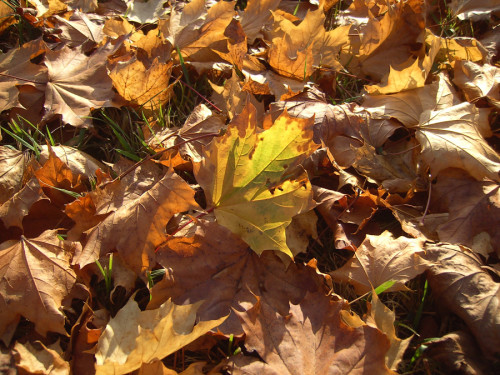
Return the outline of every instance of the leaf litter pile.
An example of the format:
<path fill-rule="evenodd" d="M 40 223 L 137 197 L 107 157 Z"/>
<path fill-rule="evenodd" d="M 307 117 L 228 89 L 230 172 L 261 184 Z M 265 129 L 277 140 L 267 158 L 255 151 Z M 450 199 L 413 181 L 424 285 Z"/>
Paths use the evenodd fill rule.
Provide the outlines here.
<path fill-rule="evenodd" d="M 490 1 L 359 0 L 351 1 L 148 1 L 12 0 L 0 2 L 0 106 L 1 116 L 0 188 L 0 370 L 7 374 L 390 374 L 486 374 L 500 371 L 500 246 L 499 67 L 498 4 Z"/>

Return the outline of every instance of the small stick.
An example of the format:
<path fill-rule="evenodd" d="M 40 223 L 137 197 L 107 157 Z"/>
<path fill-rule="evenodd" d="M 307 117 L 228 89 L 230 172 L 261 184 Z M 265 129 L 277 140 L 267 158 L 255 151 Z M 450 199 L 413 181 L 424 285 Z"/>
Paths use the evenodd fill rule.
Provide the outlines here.
<path fill-rule="evenodd" d="M 213 107 L 213 108 L 222 113 L 223 111 L 219 108 L 213 103 L 203 95 L 200 93 L 190 85 L 187 83 L 179 79 L 180 82 L 187 87 L 193 91 L 198 95 L 205 101 Z"/>

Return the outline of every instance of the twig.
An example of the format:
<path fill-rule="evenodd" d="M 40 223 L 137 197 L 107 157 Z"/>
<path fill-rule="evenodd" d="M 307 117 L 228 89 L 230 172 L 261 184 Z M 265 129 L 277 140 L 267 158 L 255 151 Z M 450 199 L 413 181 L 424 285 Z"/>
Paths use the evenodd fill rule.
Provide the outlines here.
<path fill-rule="evenodd" d="M 200 93 L 190 85 L 180 79 L 179 80 L 180 82 L 187 87 L 193 91 L 198 95 L 206 102 L 212 106 L 217 111 L 222 113 L 223 111 L 219 108 L 212 102 L 210 100 Z"/>

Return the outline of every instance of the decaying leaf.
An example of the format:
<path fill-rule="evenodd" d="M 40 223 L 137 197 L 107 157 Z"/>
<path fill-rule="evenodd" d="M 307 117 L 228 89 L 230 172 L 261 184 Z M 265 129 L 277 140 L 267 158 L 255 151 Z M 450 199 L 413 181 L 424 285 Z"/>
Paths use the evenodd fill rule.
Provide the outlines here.
<path fill-rule="evenodd" d="M 229 126 L 225 135 L 214 140 L 204 154 L 205 160 L 195 166 L 195 176 L 205 192 L 209 206 L 213 207 L 218 222 L 228 228 L 248 243 L 253 250 L 259 254 L 266 250 L 276 250 L 291 257 L 292 253 L 286 244 L 285 229 L 290 223 L 293 216 L 314 208 L 311 186 L 306 176 L 291 180 L 284 180 L 284 173 L 297 164 L 313 151 L 316 147 L 312 141 L 312 121 L 290 118 L 286 113 L 279 117 L 270 129 L 259 133 L 256 128 L 256 109 L 249 103 Z"/>
<path fill-rule="evenodd" d="M 108 216 L 99 224 L 89 232 L 87 242 L 83 250 L 74 263 L 82 267 L 93 262 L 110 251 L 117 250 L 135 273 L 140 273 L 149 267 L 155 250 L 167 237 L 165 229 L 167 223 L 174 214 L 198 208 L 197 204 L 194 200 L 194 191 L 177 175 L 173 171 L 169 171 L 163 178 L 137 198 L 122 206 Z"/>
<path fill-rule="evenodd" d="M 482 269 L 482 262 L 479 257 L 466 248 L 450 244 L 439 243 L 425 246 L 425 259 L 431 263 L 427 272 L 428 280 L 437 301 L 463 319 L 475 337 L 484 353 L 493 354 L 498 353 L 500 349 L 500 315 L 499 311 L 500 301 L 500 283 L 493 280 L 489 274 Z"/>
<path fill-rule="evenodd" d="M 260 257 L 248 248 L 248 245 L 238 238 L 227 229 L 216 223 L 200 220 L 194 237 L 181 237 L 171 239 L 157 251 L 157 260 L 166 270 L 166 277 L 151 289 L 152 299 L 148 308 L 156 308 L 170 297 L 175 304 L 183 304 L 204 301 L 197 312 L 201 320 L 213 320 L 232 311 L 243 311 L 251 306 L 255 301 L 255 294 L 284 316 L 288 313 L 289 303 L 299 303 L 308 291 L 312 293 L 322 286 L 326 281 L 313 264 L 304 265 L 293 263 L 286 267 L 278 257 L 269 251 L 263 253 Z M 225 334 L 239 335 L 243 333 L 240 323 L 232 312 L 228 318 L 218 329 Z"/>
<path fill-rule="evenodd" d="M 156 360 L 162 359 L 170 354 L 175 352 L 223 322 L 227 317 L 221 317 L 217 320 L 196 322 L 196 314 L 199 304 L 180 306 L 175 305 L 170 301 L 165 302 L 158 309 L 141 311 L 135 301 L 131 298 L 127 304 L 110 321 L 99 339 L 96 354 L 96 375 L 116 375 L 125 374 L 140 368 L 143 363 L 150 363 Z"/>
<path fill-rule="evenodd" d="M 450 169 L 442 173 L 433 189 L 433 203 L 436 211 L 449 212 L 448 220 L 437 227 L 437 232 L 441 241 L 456 244 L 463 244 L 486 257 L 493 251 L 500 252 L 500 234 L 497 229 L 500 225 L 500 187 L 497 183 L 490 181 L 478 181 L 459 170 Z M 483 242 L 479 240 L 481 236 L 486 236 Z"/>
<path fill-rule="evenodd" d="M 360 295 L 368 292 L 386 282 L 391 280 L 395 281 L 394 285 L 390 287 L 387 291 L 407 290 L 405 283 L 424 271 L 428 268 L 428 262 L 423 258 L 424 252 L 423 247 L 424 239 L 412 239 L 404 237 L 399 237 L 395 239 L 390 232 L 386 231 L 379 236 L 366 235 L 368 236 L 355 253 L 354 257 L 350 260 L 341 268 L 330 273 L 335 280 L 340 280 L 349 282 L 355 287 L 356 293 Z"/>
<path fill-rule="evenodd" d="M 384 357 L 389 347 L 388 339 L 377 329 L 366 325 L 353 329 L 342 322 L 340 312 L 345 307 L 342 301 L 333 302 L 325 295 L 308 293 L 299 305 L 291 305 L 289 315 L 282 316 L 266 303 L 258 299 L 255 305 L 246 312 L 237 313 L 246 334 L 246 347 L 251 351 L 255 349 L 264 362 L 252 357 L 238 356 L 232 358 L 229 364 L 234 368 L 234 374 L 332 374 L 336 373 L 349 374 L 393 374 L 385 365 Z"/>
<path fill-rule="evenodd" d="M 29 239 L 23 237 L 18 241 L 8 241 L 0 244 L 0 335 L 10 324 L 17 324 L 18 320 L 21 315 L 35 323 L 35 329 L 44 336 L 49 331 L 66 334 L 64 327 L 65 318 L 61 310 L 62 300 L 68 296 L 76 281 L 76 276 L 70 265 L 71 258 L 80 245 L 72 242 L 59 240 L 56 235 L 57 231 L 51 230 L 45 232 L 37 238 Z"/>

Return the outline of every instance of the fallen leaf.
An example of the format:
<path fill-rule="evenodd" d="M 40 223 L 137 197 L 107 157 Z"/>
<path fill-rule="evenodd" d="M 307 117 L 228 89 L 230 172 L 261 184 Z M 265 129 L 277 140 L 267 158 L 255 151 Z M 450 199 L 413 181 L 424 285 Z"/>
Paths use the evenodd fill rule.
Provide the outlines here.
<path fill-rule="evenodd" d="M 18 85 L 30 85 L 34 86 L 40 90 L 43 90 L 43 83 L 47 78 L 47 69 L 43 66 L 36 65 L 30 60 L 46 50 L 45 43 L 40 39 L 35 40 L 28 42 L 18 49 L 13 49 L 0 56 L 0 89 L 0 112 L 15 107 L 22 107 L 18 98 Z"/>
<path fill-rule="evenodd" d="M 44 63 L 47 67 L 48 75 L 45 91 L 45 105 L 46 112 L 44 119 L 46 120 L 57 114 L 61 115 L 64 123 L 77 127 L 89 127 L 92 123 L 88 117 L 91 109 L 109 106 L 113 106 L 114 93 L 112 89 L 112 82 L 107 73 L 106 66 L 107 57 L 119 47 L 107 44 L 88 56 L 77 48 L 73 49 L 65 47 L 57 51 L 47 51 Z"/>
<path fill-rule="evenodd" d="M 180 306 L 175 305 L 170 301 L 165 302 L 157 309 L 153 310 L 141 311 L 132 297 L 124 307 L 120 309 L 115 317 L 111 319 L 99 339 L 96 350 L 96 375 L 110 374 L 115 375 L 125 374 L 140 368 L 143 363 L 149 363 L 167 356 L 175 352 L 223 322 L 226 318 L 225 316 L 216 320 L 196 322 L 196 314 L 199 304 Z"/>
<path fill-rule="evenodd" d="M 382 303 L 378 297 L 377 293 L 372 292 L 372 296 L 371 303 L 368 303 L 368 310 L 364 318 L 367 324 L 377 328 L 386 335 L 390 342 L 390 347 L 386 355 L 386 362 L 387 367 L 394 371 L 397 371 L 399 363 L 403 360 L 403 356 L 411 341 L 413 336 L 403 340 L 399 339 L 396 335 L 396 331 L 394 325 L 396 316 L 395 313 Z"/>
<path fill-rule="evenodd" d="M 182 142 L 186 142 L 177 148 L 184 159 L 190 158 L 194 162 L 201 162 L 202 148 L 207 146 L 216 134 L 220 132 L 225 126 L 225 122 L 222 116 L 214 114 L 206 105 L 200 104 L 193 110 L 186 120 L 183 126 L 179 129 L 166 128 L 159 132 L 153 133 L 147 143 L 152 147 L 158 147 L 167 148 L 172 147 Z M 206 135 L 207 137 L 195 140 L 193 139 Z"/>
<path fill-rule="evenodd" d="M 327 32 L 324 27 L 325 17 L 322 5 L 316 10 L 307 12 L 305 18 L 297 25 L 279 13 L 273 13 L 274 21 L 274 26 L 268 37 L 271 42 L 269 53 L 269 64 L 281 75 L 300 80 L 306 80 L 318 66 L 323 66 L 339 70 L 341 65 L 337 58 L 341 49 L 348 41 L 348 31 L 351 26 L 342 26 Z"/>
<path fill-rule="evenodd" d="M 488 367 L 493 367 L 491 361 L 485 358 L 482 353 L 478 350 L 477 344 L 473 337 L 468 333 L 464 331 L 458 331 L 449 333 L 438 339 L 426 343 L 427 347 L 424 352 L 424 357 L 433 359 L 441 365 L 445 371 L 458 373 L 466 375 L 485 375 L 490 373 L 494 373 L 494 369 Z"/>
<path fill-rule="evenodd" d="M 391 280 L 396 283 L 385 291 L 409 290 L 404 283 L 412 279 L 426 270 L 429 266 L 427 261 L 423 258 L 424 252 L 423 246 L 425 239 L 412 239 L 404 237 L 394 238 L 390 231 L 386 231 L 379 236 L 367 235 L 365 240 L 355 253 L 353 258 L 348 261 L 344 266 L 330 273 L 333 279 L 348 282 L 353 285 L 357 294 L 361 295 L 368 292 L 386 282 Z"/>
<path fill-rule="evenodd" d="M 57 37 L 67 45 L 72 48 L 79 46 L 82 46 L 82 50 L 88 52 L 103 40 L 104 35 L 103 31 L 104 17 L 89 13 L 87 14 L 77 10 L 67 19 L 57 15 L 53 16 L 54 20 L 56 20 L 55 26 L 61 32 L 58 32 Z"/>
<path fill-rule="evenodd" d="M 293 180 L 285 179 L 284 173 L 314 151 L 316 146 L 312 141 L 312 121 L 292 118 L 285 113 L 277 119 L 272 127 L 265 131 L 258 133 L 256 127 L 256 109 L 249 103 L 239 116 L 235 117 L 223 137 L 215 139 L 204 152 L 205 159 L 201 163 L 194 166 L 195 177 L 204 190 L 209 206 L 213 207 L 217 221 L 242 238 L 259 255 L 265 250 L 276 250 L 291 257 L 293 256 L 286 243 L 285 228 L 290 224 L 292 216 L 308 211 L 314 207 L 311 186 L 305 175 Z"/>
<path fill-rule="evenodd" d="M 24 218 L 29 212 L 33 204 L 43 199 L 48 200 L 48 197 L 44 194 L 41 186 L 37 178 L 31 178 L 23 188 L 0 206 L 0 218 L 3 222 L 6 228 L 14 226 L 19 228 L 23 228 L 22 222 Z"/>
<path fill-rule="evenodd" d="M 170 239 L 165 245 L 158 249 L 156 261 L 166 269 L 165 278 L 157 283 L 151 290 L 152 299 L 147 308 L 156 308 L 170 297 L 175 304 L 193 303 L 204 300 L 198 311 L 201 320 L 213 320 L 232 311 L 243 311 L 255 302 L 255 295 L 259 296 L 284 316 L 288 313 L 289 303 L 299 303 L 304 297 L 307 291 L 314 292 L 321 288 L 324 283 L 328 281 L 312 264 L 305 265 L 292 263 L 286 268 L 282 261 L 272 252 L 266 251 L 260 257 L 248 248 L 246 244 L 227 229 L 214 222 L 200 220 L 193 237 L 181 237 Z M 221 333 L 239 335 L 243 333 L 240 323 L 232 312 L 226 321 L 217 328 Z"/>
<path fill-rule="evenodd" d="M 23 235 L 19 241 L 6 241 L 0 245 L 0 300 L 1 312 L 0 335 L 11 324 L 16 324 L 21 315 L 33 322 L 37 332 L 44 336 L 50 331 L 66 335 L 66 331 L 64 328 L 65 318 L 61 310 L 62 301 L 69 295 L 76 281 L 76 276 L 69 263 L 73 254 L 80 245 L 72 242 L 58 240 L 56 229 L 45 232 L 37 238 L 27 239 Z"/>
<path fill-rule="evenodd" d="M 432 202 L 434 211 L 449 212 L 449 219 L 436 228 L 440 241 L 467 246 L 488 258 L 488 252 L 495 251 L 500 254 L 500 234 L 497 229 L 500 225 L 500 187 L 497 183 L 490 181 L 478 181 L 459 170 L 449 170 L 444 171 L 438 178 L 437 182 L 432 188 Z M 475 239 L 482 233 L 488 233 L 489 241 L 476 247 Z"/>
<path fill-rule="evenodd" d="M 469 102 L 474 103 L 482 98 L 486 98 L 488 102 L 498 108 L 500 107 L 500 96 L 499 92 L 500 78 L 500 69 L 494 66 L 487 64 L 481 66 L 470 61 L 464 61 L 460 60 L 455 62 L 453 82 L 463 91 L 466 98 Z"/>
<path fill-rule="evenodd" d="M 197 204 L 194 200 L 194 192 L 187 183 L 172 171 L 169 171 L 163 178 L 154 184 L 151 188 L 135 199 L 119 207 L 89 232 L 86 244 L 81 253 L 73 263 L 79 265 L 81 269 L 115 248 L 132 270 L 139 274 L 151 266 L 151 261 L 154 257 L 154 251 L 167 237 L 165 229 L 167 223 L 174 214 L 198 208 Z"/>
<path fill-rule="evenodd" d="M 471 20 L 475 21 L 483 19 L 488 19 L 491 15 L 500 10 L 500 5 L 494 1 L 490 0 L 473 0 L 475 1 L 467 0 L 452 0 L 449 6 L 454 16 L 461 20 Z"/>
<path fill-rule="evenodd" d="M 245 91 L 242 91 L 239 78 L 235 71 L 232 72 L 232 77 L 225 82 L 223 86 L 218 86 L 211 83 L 213 89 L 212 98 L 211 98 L 216 105 L 228 115 L 229 119 L 233 119 L 234 117 L 242 112 L 247 102 L 250 101 L 255 108 L 257 108 L 258 117 L 261 118 L 264 112 L 263 104 L 257 101 L 254 96 Z"/>
<path fill-rule="evenodd" d="M 159 58 L 155 58 L 149 67 L 141 61 L 134 58 L 129 61 L 123 63 L 119 62 L 114 66 L 109 75 L 115 87 L 120 95 L 132 105 L 157 110 L 168 101 L 172 94 L 173 85 L 169 85 L 173 62 L 165 63 L 160 62 Z"/>
<path fill-rule="evenodd" d="M 88 154 L 76 148 L 63 145 L 58 146 L 52 146 L 50 147 L 55 154 L 70 170 L 75 175 L 83 175 L 89 178 L 95 176 L 98 169 L 100 169 L 104 171 L 108 169 L 104 164 Z M 50 154 L 48 145 L 42 145 L 39 160 L 42 165 L 48 160 Z"/>
<path fill-rule="evenodd" d="M 488 355 L 498 353 L 500 349 L 500 315 L 499 310 L 500 284 L 492 279 L 490 275 L 481 268 L 483 264 L 477 255 L 465 248 L 459 246 L 442 243 L 426 245 L 424 259 L 430 263 L 427 273 L 428 282 L 437 301 L 462 319 L 466 323 L 478 342 L 483 352 Z"/>
<path fill-rule="evenodd" d="M 9 148 L 5 146 L 0 146 L 0 172 L 0 197 L 0 206 L 21 189 L 25 170 L 27 165 L 28 156 L 26 153 Z"/>
<path fill-rule="evenodd" d="M 331 302 L 330 298 L 318 293 L 310 293 L 297 305 L 291 305 L 289 314 L 285 316 L 280 315 L 269 305 L 259 299 L 252 308 L 244 312 L 236 312 L 246 333 L 245 346 L 248 351 L 256 351 L 262 360 L 241 355 L 230 358 L 229 365 L 235 374 L 331 374 L 335 373 L 350 374 L 394 374 L 385 366 L 384 357 L 389 347 L 388 339 L 377 329 L 366 325 L 358 328 L 349 327 L 342 321 L 340 313 L 345 306 L 343 301 Z"/>
<path fill-rule="evenodd" d="M 164 7 L 164 4 L 168 1 L 164 0 L 152 0 L 145 2 L 139 2 L 130 0 L 126 0 L 127 8 L 126 16 L 130 21 L 135 22 L 142 24 L 153 23 L 157 22 L 159 19 L 164 18 L 168 11 L 168 7 Z"/>
<path fill-rule="evenodd" d="M 18 342 L 17 341 L 13 349 L 17 358 L 16 362 L 16 366 L 20 369 L 32 374 L 55 375 L 70 375 L 70 365 L 61 356 L 62 353 L 59 353 L 55 350 L 42 344 L 41 342 L 37 341 L 36 344 L 39 349 L 34 346 L 29 342 L 24 345 Z"/>
<path fill-rule="evenodd" d="M 240 18 L 241 25 L 248 39 L 248 43 L 251 45 L 254 43 L 255 39 L 263 37 L 263 31 L 268 25 L 272 24 L 272 13 L 278 6 L 280 2 L 279 0 L 249 0 L 246 5 L 244 11 L 238 11 Z"/>

